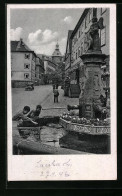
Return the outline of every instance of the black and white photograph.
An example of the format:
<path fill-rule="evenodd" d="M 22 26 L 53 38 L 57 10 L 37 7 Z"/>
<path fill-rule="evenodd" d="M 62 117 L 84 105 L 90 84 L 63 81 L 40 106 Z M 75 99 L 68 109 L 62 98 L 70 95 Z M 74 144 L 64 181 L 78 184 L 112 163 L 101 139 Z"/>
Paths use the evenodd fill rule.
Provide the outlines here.
<path fill-rule="evenodd" d="M 34 175 L 34 170 L 38 173 L 39 167 L 41 170 L 38 179 L 48 180 L 49 179 L 72 179 L 70 171 L 76 160 L 76 168 L 78 159 L 83 159 L 89 164 L 94 164 L 90 168 L 97 163 L 92 158 L 92 156 L 99 160 L 99 157 L 114 156 L 113 163 L 115 170 L 112 177 L 116 179 L 116 98 L 116 14 L 116 9 L 115 5 L 106 4 L 100 5 L 71 5 L 41 5 L 8 5 L 7 20 L 7 62 L 8 88 L 8 128 L 8 160 L 11 160 L 11 156 L 15 159 L 19 159 L 23 156 L 22 166 L 26 164 L 26 157 L 29 158 L 28 162 L 35 157 L 41 157 L 35 164 L 36 169 L 31 171 L 32 166 L 30 166 L 30 173 L 26 180 L 30 179 L 33 174 L 33 180 L 37 178 Z M 73 179 L 82 179 L 77 169 L 73 174 Z M 85 174 L 83 179 L 94 179 L 93 173 L 88 176 Z M 95 179 L 104 179 L 104 173 L 101 177 L 95 175 Z M 16 160 L 10 173 L 14 172 L 14 165 L 18 168 Z M 12 161 L 10 161 L 7 166 L 12 165 Z M 18 174 L 18 179 L 21 179 L 21 174 Z M 45 173 L 44 168 L 50 169 Z M 107 176 L 109 179 L 110 172 Z M 54 173 L 55 166 L 57 167 Z M 70 168 L 63 168 L 65 166 Z M 45 162 L 43 157 L 46 158 Z M 58 160 L 52 157 L 58 158 Z"/>

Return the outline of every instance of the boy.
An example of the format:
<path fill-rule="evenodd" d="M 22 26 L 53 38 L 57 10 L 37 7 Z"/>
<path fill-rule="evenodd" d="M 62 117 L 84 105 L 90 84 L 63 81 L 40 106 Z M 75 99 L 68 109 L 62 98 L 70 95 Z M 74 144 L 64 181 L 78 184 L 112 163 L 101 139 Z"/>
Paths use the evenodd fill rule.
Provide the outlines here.
<path fill-rule="evenodd" d="M 36 108 L 36 110 L 33 110 L 26 116 L 32 119 L 34 121 L 36 121 L 38 119 L 41 112 L 42 106 L 41 105 L 37 105 Z"/>
<path fill-rule="evenodd" d="M 28 113 L 27 117 L 24 118 L 23 121 L 19 122 L 18 126 L 27 127 L 32 127 L 30 126 L 34 127 L 32 126 L 38 126 L 38 123 L 35 121 L 40 118 L 39 117 L 42 107 L 41 105 L 37 105 L 36 108 L 36 110 L 29 111 L 31 112 L 29 113 Z"/>
<path fill-rule="evenodd" d="M 21 119 L 22 119 L 26 118 L 28 114 L 30 111 L 30 107 L 28 106 L 24 106 L 23 110 L 18 112 L 15 116 L 13 116 L 12 120 L 17 121 Z"/>

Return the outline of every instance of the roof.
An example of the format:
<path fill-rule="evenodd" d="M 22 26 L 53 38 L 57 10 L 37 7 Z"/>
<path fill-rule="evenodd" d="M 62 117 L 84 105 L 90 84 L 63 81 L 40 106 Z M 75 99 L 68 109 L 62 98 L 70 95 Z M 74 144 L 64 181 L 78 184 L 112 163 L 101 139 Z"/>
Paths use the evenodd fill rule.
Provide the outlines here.
<path fill-rule="evenodd" d="M 53 56 L 62 56 L 61 52 L 56 50 L 55 50 L 52 55 Z"/>
<path fill-rule="evenodd" d="M 37 58 L 38 56 L 41 60 L 42 58 L 43 60 L 44 56 L 43 54 L 37 54 Z"/>
<path fill-rule="evenodd" d="M 47 60 L 51 60 L 52 58 L 53 57 L 43 54 L 37 54 L 37 58 L 38 56 L 42 61 Z"/>
<path fill-rule="evenodd" d="M 18 40 L 20 41 L 11 41 L 11 52 L 18 52 L 16 51 L 23 52 L 35 52 L 33 51 L 24 43 L 22 39 Z"/>
<path fill-rule="evenodd" d="M 71 40 L 73 38 L 79 27 L 83 21 L 90 9 L 91 8 L 86 8 L 83 12 L 78 22 L 75 27 L 75 28 L 72 33 L 71 36 Z"/>
<path fill-rule="evenodd" d="M 48 59 L 44 61 L 48 61 L 50 66 L 53 66 L 51 67 L 56 68 L 57 64 L 56 64 L 50 60 L 49 61 Z"/>

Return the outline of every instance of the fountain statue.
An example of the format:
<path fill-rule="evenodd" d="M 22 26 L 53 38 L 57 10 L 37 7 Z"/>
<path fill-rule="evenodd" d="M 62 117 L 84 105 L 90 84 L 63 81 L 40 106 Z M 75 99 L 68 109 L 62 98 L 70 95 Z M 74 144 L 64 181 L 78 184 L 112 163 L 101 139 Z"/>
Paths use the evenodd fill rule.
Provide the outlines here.
<path fill-rule="evenodd" d="M 100 40 L 99 35 L 99 29 L 103 29 L 104 27 L 103 22 L 103 18 L 101 17 L 98 22 L 98 19 L 95 17 L 93 17 L 92 22 L 92 24 L 90 28 L 89 34 L 89 38 L 88 43 L 89 43 L 88 52 L 94 52 L 92 51 L 98 52 L 100 51 L 101 52 Z"/>

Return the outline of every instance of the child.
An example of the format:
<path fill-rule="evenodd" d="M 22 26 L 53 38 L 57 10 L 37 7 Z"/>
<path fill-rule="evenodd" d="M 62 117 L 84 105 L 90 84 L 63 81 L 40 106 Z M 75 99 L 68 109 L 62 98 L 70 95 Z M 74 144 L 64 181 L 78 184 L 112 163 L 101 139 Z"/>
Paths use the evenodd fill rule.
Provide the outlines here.
<path fill-rule="evenodd" d="M 21 119 L 23 119 L 27 116 L 30 111 L 30 107 L 28 106 L 24 106 L 23 110 L 18 112 L 15 116 L 13 116 L 12 120 L 17 121 Z"/>
<path fill-rule="evenodd" d="M 58 104 L 58 98 L 59 94 L 58 89 L 54 89 L 54 93 L 53 91 L 54 95 L 54 103 L 57 102 Z"/>
<path fill-rule="evenodd" d="M 32 119 L 34 121 L 36 121 L 38 119 L 41 112 L 42 106 L 41 105 L 37 105 L 36 108 L 36 110 L 33 110 L 26 116 Z"/>
<path fill-rule="evenodd" d="M 36 122 L 39 118 L 39 117 L 42 107 L 41 105 L 37 105 L 36 108 L 36 110 L 29 111 L 31 112 L 27 115 L 28 116 L 24 118 L 23 121 L 19 122 L 18 126 L 21 127 L 21 126 L 24 127 L 38 126 L 38 123 Z"/>

